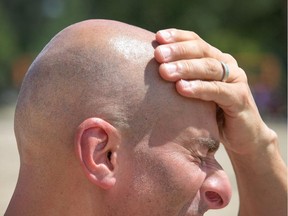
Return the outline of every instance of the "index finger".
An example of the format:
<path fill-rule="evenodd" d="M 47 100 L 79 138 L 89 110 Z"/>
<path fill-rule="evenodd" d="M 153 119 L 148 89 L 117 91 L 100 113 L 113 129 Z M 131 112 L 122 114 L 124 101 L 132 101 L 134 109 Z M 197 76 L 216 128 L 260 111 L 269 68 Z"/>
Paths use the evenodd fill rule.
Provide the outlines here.
<path fill-rule="evenodd" d="M 156 33 L 156 39 L 160 44 L 164 44 L 171 43 L 180 42 L 189 40 L 193 40 L 200 39 L 200 38 L 195 32 L 191 31 L 181 30 L 173 28 L 168 29 L 162 30 L 161 30 Z"/>
<path fill-rule="evenodd" d="M 228 54 L 223 52 L 217 48 L 211 45 L 194 32 L 185 30 L 181 30 L 173 28 L 169 29 L 161 30 L 156 33 L 156 40 L 160 45 L 155 50 L 155 56 L 157 60 L 161 63 L 166 62 L 163 58 L 161 47 L 172 48 L 172 55 L 168 62 L 175 61 L 182 59 L 187 59 L 191 58 L 191 59 L 195 58 L 208 57 L 217 59 L 218 61 L 229 62 L 238 65 L 236 60 L 232 56 Z M 186 50 L 192 44 L 199 49 L 195 50 L 196 49 Z M 202 53 L 202 56 L 199 56 L 196 52 Z M 175 53 L 179 53 L 176 56 Z M 188 55 L 186 54 L 188 50 Z"/>

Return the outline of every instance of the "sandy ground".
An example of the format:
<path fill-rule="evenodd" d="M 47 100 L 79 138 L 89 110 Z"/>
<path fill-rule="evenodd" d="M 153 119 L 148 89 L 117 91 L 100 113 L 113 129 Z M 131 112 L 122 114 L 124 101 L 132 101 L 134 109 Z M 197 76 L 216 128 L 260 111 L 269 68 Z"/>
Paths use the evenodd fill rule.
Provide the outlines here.
<path fill-rule="evenodd" d="M 16 184 L 18 174 L 19 164 L 19 160 L 17 148 L 13 130 L 13 122 L 14 104 L 10 105 L 2 106 L 0 108 L 0 215 L 3 215 L 11 197 Z M 210 216 L 236 216 L 237 214 L 239 201 L 235 177 L 229 160 L 223 148 L 220 149 L 216 156 L 219 162 L 223 167 L 226 171 L 230 178 L 232 184 L 233 190 L 233 195 L 232 199 L 230 203 L 225 209 L 213 211 L 210 211 L 205 215 Z M 282 154 L 287 164 L 287 125 L 286 121 L 269 121 L 268 125 L 272 128 L 278 133 L 280 140 L 280 146 Z"/>

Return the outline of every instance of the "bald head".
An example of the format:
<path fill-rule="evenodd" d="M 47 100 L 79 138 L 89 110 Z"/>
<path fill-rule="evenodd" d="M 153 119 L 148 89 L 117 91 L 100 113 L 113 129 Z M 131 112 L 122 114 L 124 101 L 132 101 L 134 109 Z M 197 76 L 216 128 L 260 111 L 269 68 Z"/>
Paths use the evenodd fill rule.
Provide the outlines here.
<path fill-rule="evenodd" d="M 89 20 L 71 26 L 63 30 L 52 39 L 33 62 L 23 82 L 19 96 L 15 114 L 15 132 L 20 154 L 20 173 L 16 189 L 11 203 L 12 215 L 43 215 L 43 208 L 48 215 L 85 215 L 137 215 L 139 209 L 144 207 L 143 216 L 152 208 L 146 208 L 142 203 L 158 203 L 150 200 L 149 195 L 159 194 L 152 189 L 155 182 L 161 182 L 161 191 L 175 191 L 171 196 L 172 204 L 181 193 L 183 187 L 172 187 L 170 183 L 166 181 L 171 175 L 163 160 L 156 161 L 162 151 L 150 147 L 163 147 L 167 154 L 167 146 L 173 146 L 172 151 L 182 148 L 175 144 L 191 143 L 191 137 L 210 138 L 210 131 L 218 132 L 215 117 L 215 105 L 181 97 L 176 92 L 174 83 L 169 83 L 160 78 L 158 71 L 160 65 L 154 60 L 155 35 L 145 30 L 119 22 L 103 20 Z M 26 214 L 12 211 L 25 209 Z M 133 202 L 139 199 L 136 206 Z M 167 215 L 163 212 L 156 215 Z M 168 204 L 162 209 L 167 209 Z M 178 188 L 180 193 L 176 193 Z"/>
<path fill-rule="evenodd" d="M 75 128 L 86 118 L 96 116 L 104 119 L 124 131 L 130 131 L 133 136 L 141 136 L 152 126 L 151 122 L 156 120 L 157 113 L 162 112 L 160 108 L 168 104 L 167 89 L 174 88 L 160 79 L 158 75 L 158 66 L 153 57 L 155 43 L 154 34 L 145 30 L 119 22 L 103 20 L 89 20 L 68 27 L 55 36 L 42 51 L 32 64 L 23 82 L 18 101 L 15 118 L 15 130 L 21 157 L 25 161 L 25 155 L 34 155 L 33 151 L 39 152 L 43 151 L 43 143 L 48 146 L 50 144 L 60 148 L 69 146 L 73 149 L 72 145 Z"/>

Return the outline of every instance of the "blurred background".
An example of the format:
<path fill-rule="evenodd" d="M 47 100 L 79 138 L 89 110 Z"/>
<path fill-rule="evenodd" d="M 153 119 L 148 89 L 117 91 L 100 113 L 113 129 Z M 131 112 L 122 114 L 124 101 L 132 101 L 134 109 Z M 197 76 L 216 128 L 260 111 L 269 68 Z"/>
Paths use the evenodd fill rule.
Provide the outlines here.
<path fill-rule="evenodd" d="M 287 126 L 287 32 L 287 0 L 252 0 L 248 1 L 230 0 L 205 1 L 201 0 L 121 0 L 116 1 L 106 0 L 1 0 L 0 5 L 0 216 L 4 211 L 12 194 L 16 182 L 19 165 L 19 160 L 13 133 L 13 113 L 18 92 L 23 77 L 34 58 L 54 35 L 67 26 L 76 22 L 91 18 L 112 19 L 121 21 L 147 29 L 154 32 L 161 29 L 173 27 L 195 31 L 205 40 L 223 51 L 231 54 L 238 60 L 239 66 L 246 71 L 253 94 L 262 116 L 280 135 L 282 153 L 286 160 Z M 237 195 L 230 211 L 210 215 L 236 215 L 238 207 Z M 231 170 L 232 182 L 236 183 Z M 231 169 L 229 163 L 226 169 Z"/>

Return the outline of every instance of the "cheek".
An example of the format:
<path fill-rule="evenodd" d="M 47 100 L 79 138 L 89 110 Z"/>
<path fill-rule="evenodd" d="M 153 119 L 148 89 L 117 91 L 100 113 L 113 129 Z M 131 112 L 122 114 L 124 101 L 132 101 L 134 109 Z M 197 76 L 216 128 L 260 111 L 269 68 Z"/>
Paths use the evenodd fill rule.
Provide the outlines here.
<path fill-rule="evenodd" d="M 194 199 L 198 192 L 205 178 L 205 173 L 200 169 L 198 165 L 194 163 L 189 161 L 182 155 L 178 153 L 172 153 L 166 154 L 162 150 L 160 155 L 156 150 L 155 154 L 150 154 L 149 161 L 145 169 L 148 170 L 148 177 L 152 180 L 153 184 L 154 190 L 157 189 L 163 196 L 163 193 L 166 198 L 170 197 L 171 201 L 175 203 L 181 203 L 190 201 Z M 143 166 L 143 160 L 142 163 Z"/>
<path fill-rule="evenodd" d="M 134 215 L 130 213 L 135 211 L 135 215 L 163 215 L 170 216 L 177 215 L 185 209 L 185 206 L 190 206 L 192 202 L 194 203 L 198 203 L 199 190 L 205 178 L 205 174 L 195 163 L 189 162 L 187 158 L 184 158 L 183 154 L 163 150 L 163 148 L 156 151 L 154 147 L 153 150 L 142 150 L 134 152 L 130 157 L 129 161 L 126 160 L 121 163 L 125 168 L 125 175 L 122 176 L 122 183 L 125 182 L 119 186 L 119 193 L 121 197 L 125 196 L 126 198 L 122 200 L 126 210 L 130 212 L 129 215 Z M 117 203 L 122 202 L 118 200 Z"/>
<path fill-rule="evenodd" d="M 195 197 L 201 186 L 202 185 L 206 175 L 200 167 L 195 163 L 188 160 L 182 155 L 176 155 L 173 157 L 167 157 L 164 162 L 166 165 L 164 166 L 166 169 L 167 178 L 170 179 L 177 189 L 179 191 L 184 194 L 185 193 L 189 197 Z"/>

